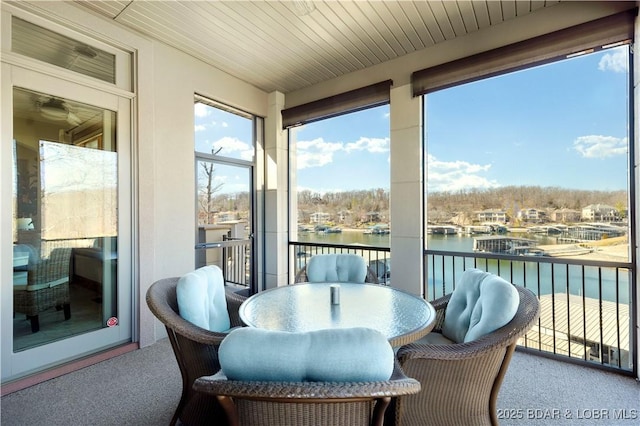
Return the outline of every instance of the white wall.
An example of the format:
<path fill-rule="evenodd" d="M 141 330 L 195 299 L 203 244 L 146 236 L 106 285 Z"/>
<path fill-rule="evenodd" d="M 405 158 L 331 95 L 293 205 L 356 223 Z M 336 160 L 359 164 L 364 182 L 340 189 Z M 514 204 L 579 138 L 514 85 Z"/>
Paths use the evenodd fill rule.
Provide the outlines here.
<path fill-rule="evenodd" d="M 140 320 L 140 344 L 144 346 L 165 335 L 161 327 L 153 330 L 150 325 L 154 320 L 144 301 L 145 291 L 151 283 L 161 278 L 181 275 L 195 267 L 195 197 L 194 126 L 194 92 L 260 116 L 267 116 L 268 100 L 267 94 L 170 47 L 153 42 L 153 67 L 151 76 L 153 96 L 150 103 L 141 97 L 139 107 L 141 111 L 152 111 L 153 126 L 152 137 L 143 142 L 153 145 L 148 149 L 150 156 L 140 156 L 139 186 L 150 189 L 153 194 L 147 201 L 147 194 L 140 193 L 140 216 L 152 216 L 153 226 L 140 225 L 141 237 L 140 253 L 141 261 L 140 288 L 141 311 Z M 149 271 L 143 269 L 143 258 L 156 265 Z M 150 239 L 147 244 L 142 241 L 146 236 Z M 141 74 L 141 81 L 147 77 Z"/>

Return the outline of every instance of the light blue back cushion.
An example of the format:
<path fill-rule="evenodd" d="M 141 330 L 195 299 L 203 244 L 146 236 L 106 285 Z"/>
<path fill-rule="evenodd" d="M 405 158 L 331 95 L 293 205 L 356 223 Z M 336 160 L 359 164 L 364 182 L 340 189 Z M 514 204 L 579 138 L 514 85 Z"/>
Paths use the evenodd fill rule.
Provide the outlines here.
<path fill-rule="evenodd" d="M 513 319 L 519 304 L 519 294 L 513 285 L 496 275 L 476 269 L 470 269 L 463 273 L 460 280 L 450 298 L 445 314 L 445 319 L 442 330 L 442 335 L 457 343 L 468 342 L 475 340 L 505 325 Z"/>
<path fill-rule="evenodd" d="M 367 273 L 367 266 L 363 257 L 355 254 L 327 254 L 312 256 L 307 265 L 307 277 L 309 282 L 345 282 L 364 283 Z"/>
<path fill-rule="evenodd" d="M 232 380 L 255 381 L 285 381 L 289 382 L 310 381 L 326 381 L 349 382 L 389 380 L 394 369 L 394 352 L 384 335 L 373 329 L 359 328 L 329 329 L 296 333 L 273 331 L 247 327 L 232 330 L 221 344 L 218 351 L 221 367 L 226 376 Z"/>
<path fill-rule="evenodd" d="M 200 327 L 210 331 L 223 332 L 230 329 L 230 321 L 226 301 L 223 276 L 221 269 L 213 264 L 196 270 L 186 274 L 179 279 L 176 290 L 180 316 L 186 320 Z"/>

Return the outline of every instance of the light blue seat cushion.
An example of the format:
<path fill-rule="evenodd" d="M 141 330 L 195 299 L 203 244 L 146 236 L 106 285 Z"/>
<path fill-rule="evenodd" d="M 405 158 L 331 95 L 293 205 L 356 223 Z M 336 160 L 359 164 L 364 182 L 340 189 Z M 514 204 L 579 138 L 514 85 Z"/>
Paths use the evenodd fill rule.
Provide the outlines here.
<path fill-rule="evenodd" d="M 469 269 L 463 273 L 460 280 L 452 294 L 446 309 L 442 332 L 443 336 L 457 343 L 468 342 L 475 340 L 507 324 L 514 317 L 519 305 L 519 295 L 516 288 L 510 283 L 496 275 L 476 269 Z"/>
<path fill-rule="evenodd" d="M 273 331 L 248 327 L 232 330 L 221 344 L 218 353 L 222 370 L 229 379 L 248 381 L 285 381 L 289 382 L 312 381 L 326 381 L 351 382 L 388 380 L 391 376 L 394 366 L 394 352 L 384 335 L 373 329 L 359 328 L 328 329 L 297 333 Z"/>
<path fill-rule="evenodd" d="M 185 274 L 178 281 L 176 290 L 179 313 L 182 318 L 200 327 L 210 331 L 223 332 L 230 329 L 230 320 L 228 312 L 224 286 L 224 280 L 221 269 L 213 264 Z"/>
<path fill-rule="evenodd" d="M 316 255 L 311 257 L 306 266 L 307 278 L 309 282 L 345 282 L 364 283 L 367 275 L 367 266 L 363 257 L 355 254 L 326 254 L 322 255 Z"/>

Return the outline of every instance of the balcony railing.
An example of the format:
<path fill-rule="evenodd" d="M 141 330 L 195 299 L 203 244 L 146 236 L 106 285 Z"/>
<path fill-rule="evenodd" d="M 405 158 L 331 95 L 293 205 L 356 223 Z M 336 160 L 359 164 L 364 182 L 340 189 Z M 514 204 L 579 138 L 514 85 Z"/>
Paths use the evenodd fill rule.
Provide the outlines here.
<path fill-rule="evenodd" d="M 305 266 L 310 257 L 316 254 L 331 254 L 340 253 L 361 255 L 376 275 L 380 284 L 388 285 L 390 282 L 390 249 L 385 247 L 343 245 L 331 245 L 319 243 L 307 243 L 290 242 L 290 264 L 294 267 L 292 278 Z"/>
<path fill-rule="evenodd" d="M 223 249 L 223 259 L 226 259 L 223 270 L 225 282 L 247 287 L 250 285 L 251 255 L 251 248 L 252 240 L 248 239 L 241 239 L 229 238 L 225 236 L 223 239 L 226 243 Z"/>
<path fill-rule="evenodd" d="M 427 276 L 423 291 L 427 300 L 431 300 L 453 291 L 457 277 L 466 269 L 475 268 L 494 273 L 515 284 L 529 289 L 538 296 L 541 304 L 541 314 L 537 325 L 518 343 L 529 350 L 557 356 L 626 373 L 633 373 L 633 358 L 637 348 L 631 331 L 636 329 L 633 296 L 634 279 L 633 266 L 629 263 L 594 261 L 582 261 L 573 259 L 531 256 L 506 256 L 493 254 L 426 250 L 425 255 L 425 268 Z"/>
<path fill-rule="evenodd" d="M 630 375 L 635 374 L 633 360 L 638 347 L 632 334 L 636 327 L 636 308 L 632 302 L 635 296 L 635 275 L 632 263 L 576 260 L 572 259 L 548 257 L 496 255 L 495 254 L 426 250 L 424 256 L 426 276 L 423 290 L 426 300 L 433 300 L 453 291 L 457 279 L 465 269 L 476 268 L 499 275 L 508 281 L 529 289 L 538 296 L 541 304 L 541 315 L 538 322 L 518 344 L 523 350 Z M 313 254 L 334 253 L 353 253 L 362 255 L 370 265 L 382 265 L 377 271 L 380 282 L 388 285 L 391 281 L 391 257 L 389 248 L 364 246 L 336 245 L 290 242 L 290 263 L 294 277 Z"/>

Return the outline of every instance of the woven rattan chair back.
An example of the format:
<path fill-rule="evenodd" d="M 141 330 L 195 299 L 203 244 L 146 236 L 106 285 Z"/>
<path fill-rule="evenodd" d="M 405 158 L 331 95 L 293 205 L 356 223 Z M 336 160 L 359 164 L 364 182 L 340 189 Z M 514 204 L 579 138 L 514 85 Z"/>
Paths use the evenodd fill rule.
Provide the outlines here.
<path fill-rule="evenodd" d="M 201 393 L 197 393 L 191 388 L 195 379 L 204 375 L 215 374 L 220 368 L 217 352 L 219 345 L 227 334 L 209 331 L 199 327 L 185 320 L 179 315 L 176 292 L 176 288 L 179 278 L 175 277 L 160 280 L 154 283 L 147 291 L 146 300 L 151 312 L 165 325 L 182 377 L 182 395 L 170 424 L 175 425 L 179 419 L 182 423 L 190 426 L 210 424 L 226 425 L 226 417 L 224 411 L 216 399 Z M 238 314 L 239 306 L 246 298 L 228 290 L 226 295 L 229 314 L 232 327 L 243 326 Z"/>
<path fill-rule="evenodd" d="M 392 397 L 420 392 L 420 384 L 415 380 L 407 377 L 397 364 L 391 379 L 386 381 L 366 382 L 269 382 L 235 381 L 227 380 L 222 372 L 215 375 L 198 379 L 194 384 L 194 389 L 204 394 L 217 397 L 226 410 L 231 426 L 383 426 L 385 412 Z"/>
<path fill-rule="evenodd" d="M 447 345 L 431 345 L 420 343 L 411 343 L 400 348 L 397 355 L 401 365 L 406 374 L 420 381 L 423 389 L 419 394 L 398 398 L 394 403 L 396 426 L 498 425 L 496 402 L 502 382 L 518 340 L 535 324 L 539 316 L 539 302 L 537 297 L 529 290 L 516 285 L 520 298 L 519 307 L 513 319 L 506 325 L 495 331 L 472 342 Z M 431 302 L 438 313 L 434 331 L 440 331 L 444 321 L 444 314 L 450 295 Z"/>
<path fill-rule="evenodd" d="M 14 289 L 14 311 L 26 314 L 30 321 L 32 333 L 38 332 L 40 328 L 39 313 L 51 308 L 62 308 L 64 313 L 64 319 L 67 320 L 71 318 L 69 279 L 72 248 L 61 247 L 52 250 L 49 257 L 28 265 L 28 284 L 25 289 Z"/>

